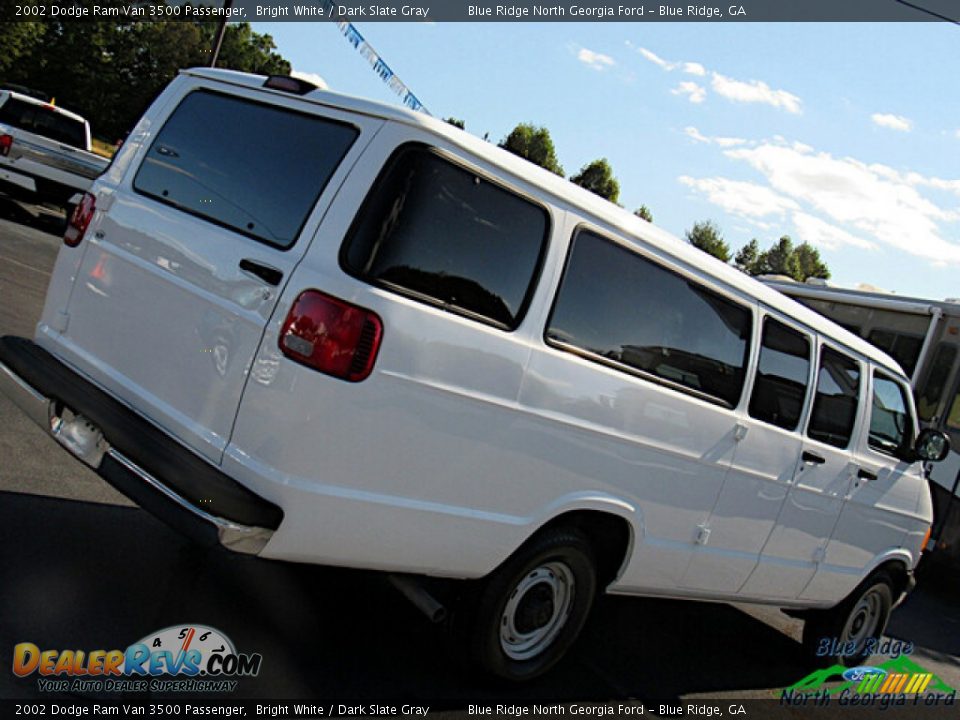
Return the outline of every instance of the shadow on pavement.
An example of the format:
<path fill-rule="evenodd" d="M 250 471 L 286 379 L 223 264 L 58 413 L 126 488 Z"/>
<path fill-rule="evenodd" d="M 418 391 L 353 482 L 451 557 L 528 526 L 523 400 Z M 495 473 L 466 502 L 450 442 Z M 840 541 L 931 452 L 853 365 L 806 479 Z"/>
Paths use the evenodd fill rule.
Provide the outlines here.
<path fill-rule="evenodd" d="M 956 569 L 935 562 L 931 563 L 929 558 L 925 558 L 918 567 L 917 579 L 921 592 L 915 591 L 909 595 L 898 611 L 893 614 L 886 632 L 889 636 L 911 641 L 929 651 L 942 661 L 960 667 L 960 617 L 960 586 L 958 586 Z M 931 623 L 930 618 L 937 618 Z"/>
<path fill-rule="evenodd" d="M 62 214 L 50 211 L 45 208 L 41 209 L 36 206 L 18 202 L 8 196 L 0 194 L 0 219 L 8 220 L 15 223 L 27 226 L 46 233 L 62 237 L 64 230 L 65 220 Z"/>
<path fill-rule="evenodd" d="M 139 509 L 4 492 L 0 494 L 0 589 L 0 667 L 11 668 L 13 644 L 29 640 L 44 649 L 121 649 L 156 630 L 186 622 L 214 626 L 232 639 L 239 652 L 260 652 L 264 658 L 260 676 L 241 680 L 236 698 L 379 699 L 421 700 L 453 710 L 483 699 L 553 701 L 646 698 L 671 699 L 683 694 L 786 687 L 805 675 L 799 645 L 775 629 L 728 605 L 608 597 L 600 599 L 582 639 L 564 662 L 546 677 L 523 687 L 499 685 L 474 672 L 444 629 L 430 624 L 376 574 L 260 560 L 218 549 L 200 550 Z M 25 679 L 0 671 L 0 697 L 37 697 L 36 676 Z"/>

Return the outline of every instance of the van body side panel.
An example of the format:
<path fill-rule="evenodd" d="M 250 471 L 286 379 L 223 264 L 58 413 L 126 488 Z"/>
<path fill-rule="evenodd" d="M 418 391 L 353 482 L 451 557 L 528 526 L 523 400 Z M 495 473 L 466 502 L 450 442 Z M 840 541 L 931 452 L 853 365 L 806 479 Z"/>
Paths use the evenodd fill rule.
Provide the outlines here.
<path fill-rule="evenodd" d="M 854 470 L 839 520 L 827 547 L 823 563 L 800 597 L 812 601 L 835 601 L 845 596 L 885 556 L 900 556 L 908 558 L 908 567 L 912 568 L 919 560 L 919 545 L 932 519 L 929 504 L 929 491 L 922 476 L 920 463 L 908 463 L 877 451 L 868 442 L 872 414 L 879 410 L 875 395 L 875 369 L 870 375 L 866 389 L 866 397 L 873 399 L 866 404 L 862 425 L 863 429 L 854 445 Z M 911 437 L 915 437 L 917 427 L 911 417 Z M 907 383 L 903 379 L 904 398 L 909 395 Z M 861 477 L 861 471 L 874 474 L 875 478 Z"/>
<path fill-rule="evenodd" d="M 80 263 L 89 245 L 84 243 L 76 249 L 64 245 L 60 247 L 35 337 L 36 343 L 52 352 L 56 352 L 57 342 L 67 316 L 69 300 L 74 288 Z M 108 168 L 97 182 L 98 214 L 108 210 L 113 200 L 117 187 L 152 135 L 156 124 L 155 118 L 162 115 L 171 101 L 180 96 L 181 81 L 173 81 L 154 101 L 147 113 L 140 118 L 124 144 L 117 152 Z M 99 222 L 95 215 L 93 223 Z"/>
<path fill-rule="evenodd" d="M 816 398 L 798 429 L 798 434 L 803 433 L 800 457 L 792 483 L 771 536 L 764 547 L 756 579 L 751 577 L 746 586 L 750 588 L 776 580 L 781 598 L 796 598 L 801 594 L 825 560 L 828 542 L 837 524 L 855 472 L 854 447 L 862 424 L 866 394 L 865 366 L 857 360 L 843 355 L 844 359 L 854 364 L 859 373 L 858 389 L 855 395 L 856 408 L 848 446 L 840 447 L 810 437 L 817 406 Z M 821 365 L 824 360 L 825 347 L 814 338 L 818 347 L 814 364 L 817 369 L 812 388 L 814 393 L 819 392 L 820 384 L 828 382 L 826 372 Z M 765 567 L 783 568 L 786 572 L 768 571 Z"/>
<path fill-rule="evenodd" d="M 730 593 L 739 591 L 750 577 L 751 583 L 747 594 L 782 598 L 782 585 L 771 578 L 794 572 L 793 566 L 780 565 L 770 556 L 760 553 L 776 526 L 777 519 L 792 482 L 800 450 L 800 441 L 797 435 L 741 416 L 740 421 L 746 429 L 746 434 L 738 444 L 731 469 L 727 476 L 723 490 L 709 521 L 711 533 L 710 545 L 697 549 L 683 583 L 687 587 L 697 587 Z M 772 580 L 753 583 L 753 578 L 759 574 Z M 719 551 L 710 553 L 711 546 Z"/>
<path fill-rule="evenodd" d="M 338 250 L 392 149 L 408 141 L 428 139 L 399 125 L 389 125 L 379 133 L 342 188 L 308 254 L 295 273 L 257 353 L 223 466 L 284 509 L 286 519 L 262 554 L 267 557 L 470 577 L 489 571 L 522 542 L 568 494 L 584 490 L 582 479 L 554 462 L 545 463 L 531 451 L 531 424 L 517 401 L 531 349 L 526 323 L 543 323 L 529 314 L 519 330 L 509 332 L 350 277 L 338 264 Z M 383 339 L 372 375 L 362 382 L 351 384 L 313 371 L 280 355 L 278 331 L 295 296 L 305 288 L 315 288 L 375 312 L 383 321 Z M 563 213 L 550 207 L 549 257 L 563 221 Z"/>
<path fill-rule="evenodd" d="M 539 472 L 622 497 L 639 510 L 643 519 L 628 565 L 614 587 L 618 592 L 677 587 L 695 548 L 699 525 L 706 523 L 718 495 L 735 449 L 734 420 L 730 411 L 597 364 L 555 348 L 545 347 L 535 350 L 525 380 L 521 403 L 529 414 L 528 447 Z"/>

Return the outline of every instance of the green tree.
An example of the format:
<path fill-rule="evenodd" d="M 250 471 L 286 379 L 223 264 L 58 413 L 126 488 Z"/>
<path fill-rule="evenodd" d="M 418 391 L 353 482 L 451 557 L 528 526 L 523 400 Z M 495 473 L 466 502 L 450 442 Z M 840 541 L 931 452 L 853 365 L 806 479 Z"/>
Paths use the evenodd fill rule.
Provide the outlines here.
<path fill-rule="evenodd" d="M 652 213 L 648 207 L 644 204 L 634 211 L 634 215 L 648 222 L 653 223 L 653 217 Z"/>
<path fill-rule="evenodd" d="M 755 238 L 739 250 L 734 262 L 739 269 L 753 276 L 768 274 L 785 275 L 799 282 L 804 282 L 809 278 L 814 277 L 826 279 L 830 278 L 830 270 L 821 258 L 818 250 L 806 242 L 794 247 L 790 236 L 783 236 L 767 250 L 761 252 Z"/>
<path fill-rule="evenodd" d="M 465 130 L 465 121 L 454 117 L 449 117 L 444 119 L 445 122 L 454 126 L 460 129 Z"/>
<path fill-rule="evenodd" d="M 816 278 L 829 279 L 831 275 L 829 268 L 822 260 L 820 256 L 819 251 L 807 242 L 802 242 L 795 250 L 795 254 L 797 258 L 800 274 L 796 279 L 801 282 L 805 282 L 809 278 L 813 277 Z"/>
<path fill-rule="evenodd" d="M 276 52 L 276 45 L 271 35 L 254 32 L 250 24 L 244 23 L 228 24 L 216 67 L 265 75 L 289 75 L 292 68 L 290 62 Z M 204 23 L 200 42 L 200 52 L 208 60 L 210 55 L 204 51 L 211 47 L 216 30 L 216 23 Z M 209 64 L 205 61 L 200 64 Z"/>
<path fill-rule="evenodd" d="M 737 268 L 743 272 L 752 275 L 760 274 L 757 269 L 760 252 L 758 241 L 754 238 L 748 243 L 743 246 L 737 253 L 734 259 L 734 263 Z"/>
<path fill-rule="evenodd" d="M 555 148 L 549 132 L 545 127 L 533 125 L 529 123 L 519 123 L 501 142 L 499 146 L 562 177 L 564 176 L 564 171 L 557 158 Z"/>
<path fill-rule="evenodd" d="M 613 203 L 617 203 L 620 190 L 619 183 L 614 176 L 610 165 L 605 157 L 594 161 L 582 167 L 578 174 L 570 178 L 572 182 Z"/>
<path fill-rule="evenodd" d="M 9 68 L 3 79 L 43 91 L 56 98 L 57 104 L 87 117 L 94 133 L 114 140 L 127 132 L 153 99 L 182 68 L 208 64 L 216 23 L 164 22 L 49 22 L 44 25 L 41 39 L 31 44 L 21 36 L 17 47 L 27 48 Z M 276 52 L 271 36 L 253 32 L 248 23 L 228 25 L 218 65 L 225 68 L 268 74 L 289 74 L 291 64 Z M 129 4 L 124 0 L 101 0 L 100 5 L 121 7 Z M 10 30 L 3 27 L 0 31 L 0 46 L 5 49 Z"/>
<path fill-rule="evenodd" d="M 686 233 L 686 240 L 699 249 L 725 262 L 730 262 L 730 246 L 724 241 L 718 226 L 713 221 L 697 222 Z"/>
<path fill-rule="evenodd" d="M 7 74 L 21 62 L 23 58 L 28 56 L 33 52 L 46 31 L 46 24 L 39 22 L 1 22 L 0 27 L 0 48 L 4 48 L 0 55 L 0 79 L 6 79 Z"/>
<path fill-rule="evenodd" d="M 801 275 L 799 263 L 791 238 L 785 235 L 765 252 L 761 253 L 758 263 L 758 269 L 762 270 L 762 274 L 775 274 L 784 275 L 796 279 Z"/>

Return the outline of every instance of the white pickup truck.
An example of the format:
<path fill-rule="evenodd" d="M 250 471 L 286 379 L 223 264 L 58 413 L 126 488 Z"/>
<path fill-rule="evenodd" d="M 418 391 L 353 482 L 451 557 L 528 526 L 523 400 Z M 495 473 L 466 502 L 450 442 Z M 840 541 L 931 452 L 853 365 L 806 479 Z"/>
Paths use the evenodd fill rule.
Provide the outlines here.
<path fill-rule="evenodd" d="M 26 199 L 54 204 L 63 208 L 70 216 L 73 195 L 85 192 L 109 164 L 108 160 L 92 153 L 89 123 L 81 116 L 53 105 L 19 93 L 3 90 L 0 94 L 0 189 Z"/>

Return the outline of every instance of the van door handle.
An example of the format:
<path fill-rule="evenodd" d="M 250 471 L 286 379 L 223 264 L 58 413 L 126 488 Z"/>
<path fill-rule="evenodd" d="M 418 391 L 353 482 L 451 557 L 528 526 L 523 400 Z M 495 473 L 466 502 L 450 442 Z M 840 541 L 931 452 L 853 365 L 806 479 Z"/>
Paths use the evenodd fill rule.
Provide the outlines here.
<path fill-rule="evenodd" d="M 808 451 L 803 451 L 801 458 L 803 462 L 811 464 L 820 465 L 826 463 L 825 458 L 815 454 Z"/>
<path fill-rule="evenodd" d="M 279 285 L 283 277 L 283 272 L 276 268 L 248 259 L 242 259 L 239 264 L 240 269 L 254 275 L 270 285 L 275 286 Z"/>
<path fill-rule="evenodd" d="M 863 468 L 859 468 L 857 474 L 857 478 L 867 481 L 874 481 L 878 479 L 878 475 L 875 473 L 867 470 Z"/>

